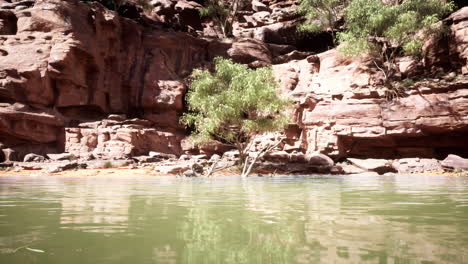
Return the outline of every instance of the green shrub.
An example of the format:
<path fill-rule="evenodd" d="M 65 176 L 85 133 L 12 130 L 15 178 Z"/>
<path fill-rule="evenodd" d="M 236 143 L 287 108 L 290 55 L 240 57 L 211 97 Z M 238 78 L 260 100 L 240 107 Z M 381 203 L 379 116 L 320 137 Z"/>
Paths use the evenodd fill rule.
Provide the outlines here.
<path fill-rule="evenodd" d="M 337 23 L 342 15 L 342 11 L 346 6 L 349 2 L 349 0 L 300 0 L 298 9 L 298 13 L 304 16 L 305 21 L 298 26 L 298 30 L 301 32 L 308 32 L 313 33 L 330 30 L 332 33 L 335 42 L 335 33 L 334 33 L 337 29 Z"/>
<path fill-rule="evenodd" d="M 107 169 L 109 169 L 114 167 L 113 163 L 110 161 L 106 161 L 104 164 L 104 168 Z"/>
<path fill-rule="evenodd" d="M 406 88 L 408 88 L 414 85 L 415 83 L 416 82 L 412 79 L 409 78 L 405 79 L 402 81 L 402 86 Z"/>
<path fill-rule="evenodd" d="M 424 41 L 431 36 L 443 30 L 442 26 L 439 22 L 442 17 L 453 10 L 454 5 L 451 1 L 435 0 L 413 0 L 399 1 L 394 4 L 387 4 L 380 0 L 352 0 L 345 10 L 345 20 L 348 28 L 343 32 L 338 34 L 339 42 L 343 44 L 340 50 L 347 55 L 378 54 L 383 61 L 392 63 L 396 55 L 407 55 L 416 56 L 421 53 L 421 49 Z"/>
<path fill-rule="evenodd" d="M 231 37 L 232 35 L 233 23 L 236 21 L 238 13 L 243 7 L 251 1 L 245 0 L 235 0 L 231 1 L 221 0 L 206 0 L 204 8 L 200 9 L 200 17 L 209 17 L 213 19 L 218 25 L 221 29 L 224 37 Z"/>
<path fill-rule="evenodd" d="M 214 73 L 204 70 L 195 70 L 192 74 L 193 81 L 186 98 L 190 112 L 183 115 L 181 120 L 183 124 L 194 129 L 191 137 L 194 143 L 200 145 L 210 142 L 213 138 L 232 145 L 239 150 L 241 163 L 245 160 L 247 146 L 256 135 L 266 132 L 282 130 L 289 121 L 285 112 L 290 102 L 279 95 L 276 89 L 277 85 L 270 68 L 249 69 L 246 65 L 237 64 L 230 60 L 219 57 L 214 59 L 215 67 Z"/>

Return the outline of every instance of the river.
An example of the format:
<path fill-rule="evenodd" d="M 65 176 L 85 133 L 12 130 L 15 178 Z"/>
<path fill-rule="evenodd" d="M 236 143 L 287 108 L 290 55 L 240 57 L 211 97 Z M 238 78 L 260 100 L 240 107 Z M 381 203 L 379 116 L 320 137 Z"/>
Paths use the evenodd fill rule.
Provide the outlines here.
<path fill-rule="evenodd" d="M 255 177 L 244 179 L 233 177 L 194 179 L 159 177 L 86 177 L 0 176 L 0 264 L 18 264 L 41 263 L 45 264 L 164 263 L 422 263 L 468 263 L 468 177 L 417 176 L 361 176 Z"/>

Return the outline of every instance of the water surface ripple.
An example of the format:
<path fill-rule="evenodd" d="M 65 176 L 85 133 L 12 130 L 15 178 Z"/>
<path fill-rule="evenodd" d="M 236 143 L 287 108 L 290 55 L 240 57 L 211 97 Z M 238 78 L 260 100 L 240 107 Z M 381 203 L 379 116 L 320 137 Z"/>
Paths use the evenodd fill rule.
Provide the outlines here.
<path fill-rule="evenodd" d="M 13 177 L 0 177 L 0 263 L 17 264 L 40 263 L 46 264 L 127 263 L 390 263 L 468 263 L 468 178 L 428 176 L 327 176 L 256 178 L 241 179 L 235 177 L 200 179 L 157 177 Z"/>

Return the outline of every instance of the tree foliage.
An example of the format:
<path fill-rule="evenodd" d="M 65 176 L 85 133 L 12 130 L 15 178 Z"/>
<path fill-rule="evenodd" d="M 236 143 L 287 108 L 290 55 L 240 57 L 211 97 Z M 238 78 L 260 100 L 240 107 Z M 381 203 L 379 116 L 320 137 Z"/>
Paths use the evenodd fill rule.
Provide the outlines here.
<path fill-rule="evenodd" d="M 213 19 L 217 23 L 221 29 L 224 37 L 230 37 L 232 34 L 232 28 L 235 21 L 238 13 L 249 1 L 247 0 L 235 0 L 231 1 L 221 0 L 206 0 L 204 8 L 200 9 L 200 17 L 209 17 Z"/>
<path fill-rule="evenodd" d="M 288 100 L 279 96 L 276 90 L 277 84 L 273 77 L 272 70 L 268 68 L 249 69 L 246 65 L 237 64 L 228 59 L 219 57 L 214 59 L 215 67 L 214 73 L 204 70 L 195 70 L 192 74 L 193 81 L 186 98 L 190 112 L 183 115 L 181 123 L 194 128 L 192 139 L 197 145 L 207 143 L 214 139 L 231 144 L 239 150 L 241 162 L 243 163 L 247 155 L 248 145 L 256 134 L 281 130 L 289 122 L 285 110 L 289 104 Z"/>
<path fill-rule="evenodd" d="M 333 33 L 336 29 L 337 23 L 341 16 L 343 9 L 350 0 L 300 0 L 299 5 L 298 12 L 304 16 L 306 20 L 300 26 L 299 24 L 298 30 L 304 32 L 309 32 L 314 33 L 322 31 L 331 30 Z"/>
<path fill-rule="evenodd" d="M 444 16 L 454 9 L 454 5 L 451 1 L 437 0 L 406 0 L 402 1 L 362 0 L 352 0 L 345 10 L 345 18 L 347 26 L 346 30 L 338 35 L 339 42 L 344 44 L 341 49 L 346 55 L 357 55 L 368 53 L 376 52 L 386 57 L 385 60 L 389 61 L 400 53 L 406 55 L 416 55 L 420 54 L 423 43 L 429 36 L 441 30 L 441 25 L 436 23 Z"/>

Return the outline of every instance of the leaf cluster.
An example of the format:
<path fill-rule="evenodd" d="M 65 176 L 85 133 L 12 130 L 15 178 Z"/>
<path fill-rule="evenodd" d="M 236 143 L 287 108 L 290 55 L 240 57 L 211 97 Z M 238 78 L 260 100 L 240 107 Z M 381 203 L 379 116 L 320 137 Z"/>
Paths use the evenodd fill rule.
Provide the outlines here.
<path fill-rule="evenodd" d="M 204 2 L 205 6 L 199 10 L 199 12 L 201 17 L 208 17 L 213 19 L 218 25 L 221 29 L 224 36 L 229 38 L 232 34 L 232 28 L 233 24 L 237 18 L 238 12 L 246 5 L 251 1 L 247 0 L 230 0 L 232 1 L 224 0 L 207 0 Z"/>
<path fill-rule="evenodd" d="M 344 44 L 341 49 L 346 55 L 358 55 L 374 51 L 381 51 L 382 46 L 378 44 L 376 40 L 383 39 L 388 42 L 394 47 L 400 47 L 405 55 L 418 55 L 421 51 L 423 43 L 428 37 L 442 30 L 441 25 L 436 24 L 442 17 L 453 10 L 454 5 L 451 1 L 435 0 L 412 0 L 398 1 L 395 3 L 387 3 L 381 0 L 352 0 L 345 9 L 345 19 L 347 26 L 347 31 L 338 34 L 339 42 Z"/>
<path fill-rule="evenodd" d="M 190 112 L 183 115 L 182 123 L 195 129 L 192 135 L 193 143 L 200 144 L 208 143 L 211 139 L 217 139 L 235 145 L 246 142 L 253 136 L 261 133 L 280 130 L 289 122 L 285 111 L 290 102 L 286 99 L 279 96 L 276 90 L 277 84 L 274 79 L 271 68 L 250 69 L 244 65 L 235 63 L 228 59 L 218 57 L 214 59 L 215 67 L 214 73 L 204 70 L 195 70 L 192 74 L 193 80 L 186 98 Z"/>
<path fill-rule="evenodd" d="M 212 1 L 205 7 L 201 8 L 199 12 L 201 17 L 209 17 L 213 18 L 226 19 L 229 14 L 229 8 L 224 2 L 220 1 Z"/>
<path fill-rule="evenodd" d="M 314 33 L 325 30 L 329 29 L 334 30 L 337 22 L 339 19 L 343 9 L 350 0 L 300 0 L 298 9 L 298 13 L 304 16 L 304 18 L 307 20 L 297 27 L 300 32 L 307 32 Z"/>

